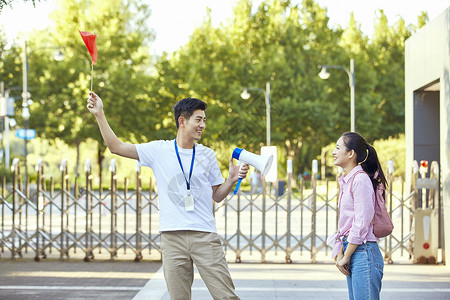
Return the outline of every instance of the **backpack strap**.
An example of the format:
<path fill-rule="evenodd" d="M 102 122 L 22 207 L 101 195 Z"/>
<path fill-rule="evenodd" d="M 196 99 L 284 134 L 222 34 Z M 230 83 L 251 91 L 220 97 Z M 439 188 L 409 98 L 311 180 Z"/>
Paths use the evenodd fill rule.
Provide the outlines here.
<path fill-rule="evenodd" d="M 367 172 L 363 171 L 359 170 L 361 171 L 357 171 L 354 175 L 351 180 L 350 189 L 350 193 L 352 197 L 353 198 L 354 198 L 353 194 L 352 189 L 354 178 L 355 178 L 357 174 L 361 173 L 365 173 Z"/>
<path fill-rule="evenodd" d="M 365 173 L 365 171 L 361 171 L 361 170 L 355 173 L 351 179 L 350 190 L 351 197 L 354 198 L 352 190 L 353 181 L 357 174 L 361 173 Z M 338 209 L 338 219 L 340 216 L 340 202 L 339 200 Z M 341 194 L 340 198 L 342 196 Z"/>
<path fill-rule="evenodd" d="M 352 197 L 354 200 L 354 198 L 352 190 L 353 181 L 357 174 L 360 173 L 367 173 L 364 171 L 359 171 L 357 172 L 356 172 L 354 176 L 353 176 L 351 180 L 350 191 Z M 377 201 L 377 191 L 375 191 L 375 201 Z M 375 215 L 374 216 L 371 223 L 374 223 Z M 378 187 L 377 185 L 377 189 L 378 191 Z"/>

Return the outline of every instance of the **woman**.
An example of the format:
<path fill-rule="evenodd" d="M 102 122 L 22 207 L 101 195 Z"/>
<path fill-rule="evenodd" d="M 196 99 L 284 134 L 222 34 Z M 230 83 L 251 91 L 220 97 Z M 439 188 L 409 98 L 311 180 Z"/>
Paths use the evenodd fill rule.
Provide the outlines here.
<path fill-rule="evenodd" d="M 349 294 L 349 299 L 379 299 L 383 274 L 383 258 L 377 243 L 378 239 L 373 232 L 373 223 L 376 187 L 380 184 L 386 189 L 386 180 L 375 150 L 360 134 L 353 132 L 346 132 L 337 141 L 336 149 L 332 152 L 335 165 L 342 167 L 344 175 L 339 178 L 340 191 L 339 206 L 338 233 L 329 238 L 328 243 L 334 243 L 332 257 L 336 259 L 336 265 L 340 272 L 347 276 L 347 282 Z"/>

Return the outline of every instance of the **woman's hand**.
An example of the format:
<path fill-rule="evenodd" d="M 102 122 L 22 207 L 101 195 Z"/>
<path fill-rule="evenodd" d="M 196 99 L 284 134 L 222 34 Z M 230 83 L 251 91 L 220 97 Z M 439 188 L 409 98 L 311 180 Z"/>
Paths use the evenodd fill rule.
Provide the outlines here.
<path fill-rule="evenodd" d="M 337 256 L 336 259 L 336 266 L 343 275 L 349 276 L 350 274 L 348 268 L 348 266 L 350 261 L 351 260 L 344 256 L 344 255 L 341 250 Z"/>

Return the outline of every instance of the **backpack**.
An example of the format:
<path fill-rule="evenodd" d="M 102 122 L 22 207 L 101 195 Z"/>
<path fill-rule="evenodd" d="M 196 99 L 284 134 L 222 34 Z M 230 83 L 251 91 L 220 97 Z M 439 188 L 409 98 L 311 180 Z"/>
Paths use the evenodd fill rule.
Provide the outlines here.
<path fill-rule="evenodd" d="M 387 236 L 391 234 L 393 230 L 394 226 L 386 207 L 385 190 L 383 184 L 378 184 L 375 195 L 376 198 L 375 201 L 373 223 L 373 231 L 374 235 L 378 238 L 382 238 Z M 354 179 L 358 173 L 366 173 L 363 171 L 358 171 L 352 178 L 350 189 L 351 196 L 353 197 L 352 187 Z"/>

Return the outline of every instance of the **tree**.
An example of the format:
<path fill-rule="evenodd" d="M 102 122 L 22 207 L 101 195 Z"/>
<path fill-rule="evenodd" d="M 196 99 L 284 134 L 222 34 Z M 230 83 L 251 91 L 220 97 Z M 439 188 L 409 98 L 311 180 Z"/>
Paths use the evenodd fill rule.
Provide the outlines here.
<path fill-rule="evenodd" d="M 389 27 L 387 18 L 382 10 L 380 10 L 378 19 L 375 25 L 374 35 L 369 49 L 370 55 L 370 61 L 376 74 L 376 83 L 373 90 L 373 94 L 375 107 L 375 113 L 381 121 L 380 128 L 377 133 L 377 138 L 387 138 L 391 136 L 395 136 L 404 131 L 404 56 L 405 40 L 411 36 L 411 32 L 406 28 L 404 20 L 400 18 L 393 27 Z"/>
<path fill-rule="evenodd" d="M 422 11 L 418 17 L 418 23 L 416 27 L 415 25 L 411 31 L 413 32 L 417 29 L 415 28 L 422 28 L 429 20 L 429 18 L 427 12 Z"/>
<path fill-rule="evenodd" d="M 345 29 L 339 43 L 340 47 L 346 52 L 347 57 L 353 58 L 355 62 L 355 130 L 364 134 L 368 138 L 376 137 L 379 131 L 382 130 L 382 120 L 378 115 L 377 102 L 373 95 L 373 91 L 377 84 L 377 74 L 372 63 L 372 55 L 374 54 L 370 49 L 370 42 L 367 36 L 362 33 L 360 26 L 354 18 L 353 12 L 350 17 L 349 25 Z M 349 65 L 347 60 L 343 65 Z"/>
<path fill-rule="evenodd" d="M 264 1 L 253 14 L 251 1 L 242 0 L 235 5 L 233 17 L 229 24 L 214 28 L 208 15 L 202 25 L 194 31 L 189 42 L 173 56 L 174 65 L 181 79 L 193 95 L 197 95 L 209 102 L 208 114 L 214 121 L 208 128 L 208 133 L 204 139 L 205 143 L 216 144 L 220 148 L 224 144 L 238 145 L 256 152 L 265 142 L 265 108 L 264 93 L 255 91 L 252 97 L 246 102 L 239 97 L 243 87 L 256 87 L 263 90 L 267 81 L 271 83 L 272 144 L 285 148 L 287 154 L 292 157 L 297 157 L 305 143 L 312 143 L 311 151 L 320 150 L 320 145 L 334 137 L 334 123 L 342 123 L 342 117 L 330 117 L 337 108 L 341 107 L 340 103 L 323 101 L 327 95 L 321 91 L 328 89 L 317 77 L 317 65 L 324 62 L 323 56 L 336 57 L 344 56 L 335 46 L 342 32 L 329 29 L 326 11 L 311 0 L 304 1 L 301 6 L 293 6 L 290 1 Z"/>
<path fill-rule="evenodd" d="M 350 111 L 348 77 L 345 72 L 333 71 L 333 80 L 323 81 L 317 77 L 319 63 L 348 66 L 350 58 L 355 59 L 356 73 L 356 118 L 357 130 L 363 133 L 369 140 L 399 134 L 403 129 L 403 71 L 403 58 L 404 40 L 411 34 L 401 18 L 394 27 L 387 26 L 387 20 L 381 11 L 373 42 L 361 32 L 360 26 L 351 14 L 348 27 L 343 30 L 329 28 L 327 12 L 312 0 L 305 0 L 297 6 L 290 1 L 274 0 L 263 1 L 257 9 L 253 9 L 251 0 L 240 0 L 235 5 L 232 20 L 215 28 L 208 13 L 202 24 L 194 31 L 189 42 L 171 56 L 165 66 L 164 73 L 170 73 L 179 79 L 178 83 L 186 94 L 202 98 L 209 103 L 208 115 L 214 122 L 208 123 L 207 133 L 202 141 L 220 149 L 227 145 L 237 145 L 255 152 L 265 143 L 265 111 L 264 94 L 256 90 L 247 102 L 239 97 L 242 87 L 253 87 L 264 89 L 266 81 L 271 83 L 272 144 L 283 148 L 288 157 L 295 158 L 299 168 L 308 168 L 311 160 L 322 146 L 334 141 L 345 131 L 349 130 Z"/>
<path fill-rule="evenodd" d="M 59 138 L 68 144 L 77 147 L 91 137 L 98 142 L 98 162 L 101 167 L 106 147 L 93 118 L 85 107 L 87 95 L 90 87 L 90 58 L 77 29 L 98 32 L 97 42 L 99 57 L 94 69 L 94 89 L 104 100 L 106 113 L 113 128 L 118 136 L 126 140 L 143 142 L 145 136 L 156 123 L 156 117 L 150 113 L 148 104 L 152 101 L 147 92 L 149 76 L 146 71 L 150 63 L 148 46 L 154 35 L 145 25 L 145 21 L 149 18 L 150 12 L 148 6 L 136 1 L 93 1 L 69 0 L 59 2 L 57 10 L 53 14 L 56 25 L 45 31 L 37 33 L 30 39 L 30 49 L 44 48 L 50 45 L 57 45 L 63 48 L 65 56 L 64 62 L 54 62 L 41 52 L 36 51 L 30 55 L 30 86 L 35 102 L 31 107 L 30 127 L 32 126 L 46 138 L 51 139 Z M 145 124 L 140 136 L 134 134 L 136 126 L 140 127 Z"/>
<path fill-rule="evenodd" d="M 20 98 L 22 86 L 22 53 L 21 49 L 14 45 L 8 46 L 8 44 L 4 30 L 1 26 L 0 29 L 0 81 L 4 82 L 5 88 L 10 90 L 10 96 Z"/>
<path fill-rule="evenodd" d="M 30 123 L 49 139 L 59 138 L 75 146 L 91 137 L 99 142 L 98 158 L 101 163 L 105 148 L 95 122 L 85 108 L 85 100 L 90 82 L 90 58 L 76 29 L 91 31 L 95 29 L 98 34 L 99 59 L 94 69 L 94 89 L 103 99 L 111 125 L 121 139 L 134 143 L 171 137 L 176 133 L 171 106 L 184 97 L 198 97 L 208 102 L 208 120 L 207 132 L 201 142 L 224 152 L 218 159 L 226 166 L 231 147 L 238 146 L 256 153 L 265 144 L 266 122 L 266 108 L 263 91 L 267 81 L 271 86 L 272 144 L 283 150 L 283 157 L 294 158 L 297 172 L 310 167 L 310 162 L 321 150 L 322 146 L 334 142 L 345 131 L 349 130 L 350 110 L 348 80 L 346 72 L 333 70 L 332 79 L 324 81 L 317 76 L 319 64 L 348 66 L 350 58 L 355 59 L 356 87 L 356 128 L 370 141 L 383 137 L 395 136 L 403 130 L 404 75 L 403 62 L 404 41 L 415 27 L 405 25 L 402 19 L 390 27 L 383 12 L 379 13 L 374 35 L 371 40 L 361 32 L 360 26 L 351 14 L 347 28 L 330 29 L 327 11 L 312 0 L 304 0 L 300 5 L 287 0 L 265 0 L 255 9 L 250 0 L 239 0 L 235 5 L 232 19 L 216 27 L 212 25 L 210 11 L 199 27 L 195 29 L 189 41 L 176 52 L 153 59 L 153 66 L 148 54 L 152 33 L 145 25 L 145 21 L 150 15 L 148 7 L 137 0 L 122 2 L 69 0 L 60 2 L 55 18 L 56 26 L 33 36 L 29 43 L 32 50 L 48 45 L 64 46 L 66 61 L 56 63 L 51 58 L 51 50 L 41 50 L 30 53 L 30 87 L 34 101 Z M 3 62 L 4 68 L 9 70 L 20 69 L 20 59 L 13 57 L 22 50 L 16 46 L 10 53 L 1 53 L 8 59 Z M 243 87 L 258 88 L 246 102 L 239 97 Z M 427 20 L 423 14 L 419 19 L 419 26 Z M 18 79 L 15 73 L 10 82 Z"/>

